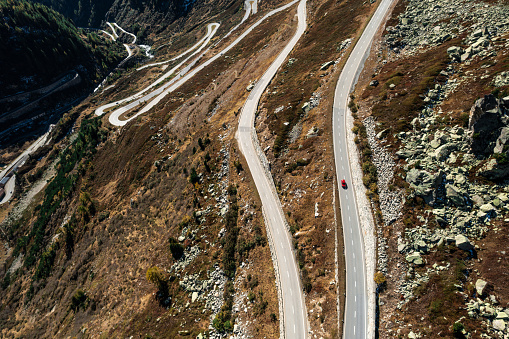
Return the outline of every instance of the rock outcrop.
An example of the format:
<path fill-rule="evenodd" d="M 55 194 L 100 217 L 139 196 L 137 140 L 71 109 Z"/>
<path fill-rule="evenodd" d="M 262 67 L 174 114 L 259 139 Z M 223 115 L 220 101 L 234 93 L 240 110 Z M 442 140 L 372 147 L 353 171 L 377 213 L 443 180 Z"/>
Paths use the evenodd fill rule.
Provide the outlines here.
<path fill-rule="evenodd" d="M 502 100 L 498 99 L 493 95 L 489 94 L 477 100 L 470 110 L 469 123 L 469 128 L 472 132 L 471 143 L 471 149 L 474 154 L 479 157 L 486 157 L 491 155 L 496 149 L 498 153 L 503 153 L 505 144 L 508 140 L 509 132 L 509 117 L 507 108 Z"/>

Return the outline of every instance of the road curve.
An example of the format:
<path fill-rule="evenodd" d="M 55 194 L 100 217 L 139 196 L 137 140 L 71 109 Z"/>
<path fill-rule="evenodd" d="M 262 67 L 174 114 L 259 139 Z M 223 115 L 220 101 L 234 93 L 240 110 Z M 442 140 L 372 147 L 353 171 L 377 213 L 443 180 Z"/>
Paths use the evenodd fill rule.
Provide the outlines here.
<path fill-rule="evenodd" d="M 132 40 L 131 44 L 135 44 L 137 39 L 136 35 L 135 35 L 132 33 L 128 32 L 125 30 L 120 26 L 116 23 L 113 23 L 114 27 L 115 26 L 124 33 L 133 37 L 133 42 Z"/>
<path fill-rule="evenodd" d="M 191 64 L 187 66 L 173 79 L 156 90 L 148 94 L 144 97 L 135 101 L 127 106 L 118 108 L 112 112 L 109 118 L 110 123 L 116 126 L 123 126 L 140 115 L 147 112 L 161 101 L 164 97 L 178 88 L 203 69 L 221 57 L 236 45 L 254 29 L 269 17 L 290 7 L 299 0 L 295 0 L 287 4 L 271 11 L 241 34 L 237 39 L 220 52 L 199 66 L 188 73 L 191 68 L 208 50 L 208 49 L 199 55 Z M 157 94 L 157 96 L 138 112 L 131 117 L 125 120 L 119 120 L 120 116 L 141 103 L 145 103 Z M 103 115 L 106 109 L 111 108 L 130 100 L 135 99 L 134 96 L 99 107 L 95 112 L 96 115 Z M 153 83 L 150 87 L 155 85 Z M 146 88 L 143 92 L 147 90 Z"/>
<path fill-rule="evenodd" d="M 10 177 L 5 188 L 6 195 L 0 200 L 0 204 L 6 203 L 12 197 L 15 186 L 15 175 L 12 173 L 15 173 L 19 167 L 23 166 L 25 162 L 29 159 L 30 154 L 34 153 L 38 149 L 48 143 L 48 138 L 52 128 L 50 126 L 50 130 L 40 137 L 34 142 L 23 152 L 13 161 L 0 172 L 0 180 L 6 177 Z"/>
<path fill-rule="evenodd" d="M 140 67 L 136 69 L 138 71 L 146 68 L 160 65 L 165 64 L 178 59 L 189 53 L 195 49 L 199 46 L 204 44 L 207 39 L 216 32 L 217 28 L 213 29 L 215 25 L 219 26 L 219 24 L 208 24 L 207 27 L 207 31 L 206 35 L 190 48 L 182 53 L 168 60 L 163 61 L 161 62 L 151 63 Z"/>
<path fill-rule="evenodd" d="M 336 86 L 333 107 L 333 144 L 337 179 L 339 190 L 345 248 L 346 274 L 346 299 L 343 338 L 347 339 L 354 338 L 367 338 L 369 325 L 374 328 L 374 324 L 368 324 L 368 311 L 374 322 L 374 307 L 368 307 L 367 279 L 374 279 L 366 275 L 366 265 L 362 232 L 360 225 L 356 200 L 350 167 L 346 134 L 346 115 L 350 113 L 348 106 L 349 95 L 358 78 L 368 54 L 375 34 L 382 22 L 393 0 L 383 0 L 380 4 L 354 48 L 343 69 Z M 348 189 L 342 189 L 340 182 L 344 179 L 348 185 Z"/>
<path fill-rule="evenodd" d="M 277 259 L 276 276 L 279 281 L 279 291 L 282 301 L 283 319 L 280 319 L 280 326 L 284 326 L 284 334 L 287 339 L 300 338 L 308 338 L 308 324 L 304 297 L 300 282 L 299 273 L 292 247 L 292 243 L 288 232 L 285 226 L 286 220 L 269 171 L 263 166 L 257 150 L 257 137 L 254 128 L 255 113 L 262 94 L 280 67 L 294 47 L 306 29 L 306 0 L 301 0 L 298 7 L 298 27 L 296 33 L 287 45 L 255 85 L 242 109 L 238 127 L 237 138 L 240 150 L 244 155 L 261 199 L 269 239 L 272 243 L 271 250 Z"/>
<path fill-rule="evenodd" d="M 99 116 L 103 115 L 107 109 L 108 109 L 127 102 L 132 101 L 128 106 L 121 107 L 113 111 L 112 114 L 114 116 L 113 120 L 110 116 L 110 122 L 117 126 L 121 126 L 125 124 L 117 122 L 119 116 L 130 109 L 135 107 L 142 102 L 145 102 L 160 93 L 167 87 L 173 83 L 176 79 L 173 79 L 152 92 L 143 96 L 144 93 L 157 86 L 171 76 L 179 68 L 192 57 L 198 53 L 207 45 L 219 26 L 218 22 L 206 25 L 208 32 L 200 47 L 193 53 L 180 63 L 157 79 L 151 84 L 142 90 L 128 97 L 100 107 L 96 109 L 95 114 Z"/>

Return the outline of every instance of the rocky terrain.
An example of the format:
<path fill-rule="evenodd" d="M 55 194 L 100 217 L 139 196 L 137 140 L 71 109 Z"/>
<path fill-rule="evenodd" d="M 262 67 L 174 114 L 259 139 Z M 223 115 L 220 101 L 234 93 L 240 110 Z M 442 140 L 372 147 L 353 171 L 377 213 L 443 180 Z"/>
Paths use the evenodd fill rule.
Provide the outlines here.
<path fill-rule="evenodd" d="M 151 83 L 178 60 L 139 70 L 131 66 L 143 59 L 135 58 L 110 76 L 106 85 L 68 111 L 51 132 L 52 144 L 33 155 L 18 172 L 15 199 L 0 207 L 2 247 L 0 254 L 0 337 L 111 337 L 274 338 L 280 336 L 277 279 L 259 199 L 244 159 L 238 152 L 235 137 L 239 110 L 263 72 L 292 35 L 296 26 L 294 6 L 266 20 L 237 45 L 147 112 L 119 129 L 109 124 L 107 115 L 95 117 L 95 108 L 129 96 Z M 506 2 L 462 0 L 416 1 L 398 1 L 374 47 L 350 103 L 351 148 L 358 146 L 358 185 L 366 188 L 361 204 L 361 220 L 375 220 L 377 240 L 366 245 L 368 253 L 376 251 L 376 275 L 378 311 L 377 327 L 379 338 L 505 338 L 509 336 L 508 234 L 509 210 L 509 6 Z M 311 338 L 340 338 L 345 276 L 341 230 L 330 133 L 331 108 L 336 81 L 352 45 L 376 7 L 376 2 L 308 1 L 308 30 L 264 93 L 255 119 L 258 151 L 278 193 L 292 237 L 308 311 Z M 242 20 L 243 2 L 108 1 L 92 12 L 93 0 L 77 10 L 81 2 L 49 1 L 51 5 L 90 25 L 114 18 L 152 47 L 155 62 L 169 60 L 202 39 L 207 22 L 220 22 L 220 28 L 199 63 L 208 60 L 270 9 L 282 5 L 272 1 L 259 2 L 258 13 L 225 38 L 227 32 Z M 93 32 L 76 31 L 74 35 L 92 48 L 97 42 Z M 16 155 L 15 149 L 4 149 L 1 160 L 6 163 Z M 35 90 L 40 94 L 53 89 L 54 83 Z"/>
<path fill-rule="evenodd" d="M 376 202 L 381 214 L 378 225 L 378 269 L 388 280 L 379 279 L 380 320 L 379 327 L 380 337 L 391 338 L 395 336 L 412 338 L 448 336 L 475 338 L 503 338 L 508 335 L 506 278 L 502 268 L 505 264 L 506 249 L 495 246 L 509 219 L 506 148 L 509 92 L 506 80 L 508 61 L 509 8 L 506 4 L 471 1 L 447 1 L 431 2 L 409 1 L 396 4 L 379 45 L 370 58 L 372 62 L 365 72 L 364 88 L 357 86 L 360 111 L 378 177 L 378 189 Z M 427 63 L 415 64 L 427 57 Z M 491 271 L 500 272 L 496 279 Z"/>

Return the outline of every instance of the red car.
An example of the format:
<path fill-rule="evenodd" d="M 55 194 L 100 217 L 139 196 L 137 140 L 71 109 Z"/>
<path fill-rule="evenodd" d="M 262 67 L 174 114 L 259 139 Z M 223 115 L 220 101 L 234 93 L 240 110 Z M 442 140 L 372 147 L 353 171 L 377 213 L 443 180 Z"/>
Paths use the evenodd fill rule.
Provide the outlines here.
<path fill-rule="evenodd" d="M 346 181 L 343 179 L 341 180 L 341 184 L 344 190 L 345 188 L 346 190 L 347 186 Z"/>

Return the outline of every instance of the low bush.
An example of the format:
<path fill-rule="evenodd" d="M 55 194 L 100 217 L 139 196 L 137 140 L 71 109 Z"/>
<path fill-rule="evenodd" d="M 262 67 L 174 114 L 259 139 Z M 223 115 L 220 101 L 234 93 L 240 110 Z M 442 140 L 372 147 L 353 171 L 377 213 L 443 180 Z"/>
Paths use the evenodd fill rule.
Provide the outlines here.
<path fill-rule="evenodd" d="M 183 256 L 184 252 L 184 248 L 175 238 L 171 237 L 169 239 L 169 247 L 173 257 L 176 260 L 180 259 Z"/>

